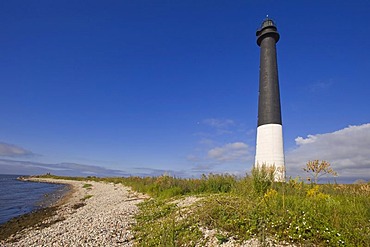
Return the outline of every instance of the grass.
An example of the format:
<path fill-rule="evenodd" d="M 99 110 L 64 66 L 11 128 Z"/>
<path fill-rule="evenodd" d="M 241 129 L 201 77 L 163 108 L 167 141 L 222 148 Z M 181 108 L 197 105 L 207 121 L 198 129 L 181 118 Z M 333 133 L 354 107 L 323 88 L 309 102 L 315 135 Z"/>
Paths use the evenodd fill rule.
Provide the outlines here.
<path fill-rule="evenodd" d="M 305 246 L 369 246 L 370 240 L 370 183 L 345 185 L 339 184 L 324 184 L 304 183 L 300 178 L 290 179 L 284 183 L 276 183 L 271 180 L 269 171 L 259 171 L 253 170 L 251 176 L 237 177 L 230 175 L 218 175 L 212 174 L 196 179 L 189 179 L 177 178 L 166 175 L 154 177 L 102 178 L 91 177 L 87 178 L 67 178 L 84 181 L 101 181 L 119 183 L 132 187 L 136 191 L 148 194 L 153 197 L 139 205 L 140 211 L 136 219 L 138 224 L 134 227 L 137 246 L 201 246 L 211 239 L 204 237 L 204 229 L 213 229 L 217 233 L 213 236 L 219 243 L 228 242 L 231 238 L 235 241 L 242 242 L 252 238 L 257 238 L 263 246 L 269 241 L 278 242 L 283 241 Z M 201 198 L 195 202 L 184 207 L 174 203 L 191 195 Z"/>
<path fill-rule="evenodd" d="M 94 196 L 92 195 L 88 195 L 90 194 L 86 195 L 80 200 L 83 201 L 84 201 L 91 198 L 92 197 Z"/>
<path fill-rule="evenodd" d="M 92 184 L 89 184 L 87 183 L 83 185 L 83 188 L 90 189 L 92 188 Z"/>

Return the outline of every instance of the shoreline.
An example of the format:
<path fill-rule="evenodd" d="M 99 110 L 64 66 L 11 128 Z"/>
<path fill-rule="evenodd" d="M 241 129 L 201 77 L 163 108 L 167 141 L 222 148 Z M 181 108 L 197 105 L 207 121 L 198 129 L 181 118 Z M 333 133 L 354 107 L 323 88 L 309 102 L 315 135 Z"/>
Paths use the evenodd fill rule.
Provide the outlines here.
<path fill-rule="evenodd" d="M 15 216 L 4 222 L 0 224 L 0 241 L 4 240 L 21 230 L 31 227 L 37 224 L 42 222 L 46 217 L 50 217 L 56 211 L 58 206 L 62 205 L 64 201 L 73 192 L 73 188 L 70 184 L 54 182 L 50 182 L 38 181 L 34 180 L 32 176 L 21 176 L 16 178 L 16 180 L 23 182 L 42 183 L 59 184 L 63 187 L 58 188 L 53 191 L 49 193 L 45 193 L 41 199 L 35 202 L 34 207 L 31 211 Z"/>
<path fill-rule="evenodd" d="M 14 218 L 0 226 L 0 246 L 24 246 L 47 245 L 84 245 L 88 244 L 96 246 L 133 246 L 133 236 L 130 230 L 131 226 L 135 223 L 134 216 L 138 210 L 136 204 L 143 201 L 147 197 L 138 193 L 131 191 L 131 189 L 120 184 L 105 183 L 101 182 L 35 178 L 25 178 L 26 181 L 66 184 L 67 191 L 55 201 L 46 207 L 24 215 Z"/>
<path fill-rule="evenodd" d="M 17 180 L 27 182 L 41 183 L 60 184 L 64 185 L 64 188 L 62 190 L 58 190 L 51 193 L 45 194 L 45 198 L 37 202 L 37 208 L 27 213 L 14 217 L 0 225 L 0 243 L 6 242 L 8 241 L 13 242 L 14 238 L 11 236 L 15 236 L 18 233 L 24 230 L 31 229 L 38 226 L 41 227 L 45 227 L 48 225 L 42 222 L 47 220 L 56 215 L 60 206 L 64 205 L 76 190 L 72 184 L 62 181 L 53 180 L 38 178 L 30 176 L 22 176 L 17 178 Z"/>
<path fill-rule="evenodd" d="M 61 205 L 63 201 L 69 194 L 73 193 L 73 187 L 71 184 L 65 183 L 60 183 L 57 181 L 42 181 L 38 180 L 39 178 L 31 176 L 22 176 L 17 178 L 17 180 L 27 182 L 38 183 L 42 183 L 55 184 L 62 185 L 63 187 L 54 191 L 53 192 L 44 194 L 44 198 L 37 202 L 36 204 L 37 208 L 31 212 L 29 213 L 50 207 L 56 206 Z M 21 214 L 19 217 L 22 216 Z"/>

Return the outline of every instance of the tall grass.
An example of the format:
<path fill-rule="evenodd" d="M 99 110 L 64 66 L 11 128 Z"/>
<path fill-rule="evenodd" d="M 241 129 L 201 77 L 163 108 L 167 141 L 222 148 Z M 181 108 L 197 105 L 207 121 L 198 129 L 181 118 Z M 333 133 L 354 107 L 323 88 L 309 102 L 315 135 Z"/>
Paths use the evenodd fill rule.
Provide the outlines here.
<path fill-rule="evenodd" d="M 170 198 L 175 196 L 184 195 L 191 195 L 209 193 L 227 193 L 231 191 L 237 181 L 236 177 L 231 175 L 223 174 L 222 175 L 216 174 L 211 174 L 207 175 L 203 175 L 200 179 L 191 178 L 189 179 L 181 178 L 176 178 L 168 175 L 164 175 L 156 177 L 133 177 L 121 178 L 120 182 L 127 186 L 131 187 L 136 191 L 148 194 L 153 197 L 158 198 Z"/>
<path fill-rule="evenodd" d="M 263 167 L 253 170 L 251 176 L 238 177 L 230 175 L 204 175 L 198 179 L 189 179 L 177 178 L 166 175 L 155 177 L 99 178 L 92 177 L 86 178 L 71 178 L 78 180 L 90 180 L 120 183 L 131 187 L 137 191 L 151 195 L 152 199 L 141 204 L 136 226 L 137 246 L 189 246 L 202 245 L 206 240 L 199 229 L 204 228 L 217 230 L 223 235 L 219 238 L 225 241 L 232 236 L 240 242 L 252 238 L 257 238 L 264 244 L 268 239 L 278 241 L 285 241 L 302 245 L 329 246 L 369 246 L 370 240 L 370 184 L 347 185 L 329 184 L 318 185 L 304 183 L 300 178 L 288 179 L 286 183 L 277 183 L 273 181 L 273 174 Z M 203 199 L 185 209 L 177 207 L 172 201 L 187 195 L 196 195 Z"/>

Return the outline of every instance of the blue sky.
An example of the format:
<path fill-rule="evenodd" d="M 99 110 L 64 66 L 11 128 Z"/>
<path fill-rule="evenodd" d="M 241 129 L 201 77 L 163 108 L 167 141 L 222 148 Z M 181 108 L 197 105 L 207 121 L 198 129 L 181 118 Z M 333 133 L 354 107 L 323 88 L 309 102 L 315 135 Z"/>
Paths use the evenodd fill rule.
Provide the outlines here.
<path fill-rule="evenodd" d="M 255 38 L 255 31 L 267 14 L 276 21 L 281 38 L 277 45 L 286 163 L 288 175 L 296 176 L 308 160 L 327 159 L 339 173 L 339 180 L 370 179 L 370 83 L 369 79 L 370 63 L 370 2 L 366 1 L 48 1 L 14 1 L 0 2 L 0 83 L 1 87 L 0 108 L 0 173 L 32 174 L 48 171 L 59 174 L 78 175 L 159 175 L 166 171 L 179 176 L 193 177 L 203 173 L 229 172 L 235 174 L 243 174 L 251 169 L 254 159 L 257 118 L 259 51 Z"/>

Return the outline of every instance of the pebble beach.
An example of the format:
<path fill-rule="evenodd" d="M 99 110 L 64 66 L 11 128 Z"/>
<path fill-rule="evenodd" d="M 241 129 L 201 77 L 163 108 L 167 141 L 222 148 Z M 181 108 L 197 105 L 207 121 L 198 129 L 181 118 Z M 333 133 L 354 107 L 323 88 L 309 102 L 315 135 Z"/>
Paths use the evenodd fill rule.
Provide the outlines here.
<path fill-rule="evenodd" d="M 135 216 L 138 212 L 137 204 L 144 201 L 148 196 L 133 191 L 129 188 L 119 184 L 89 181 L 81 181 L 54 179 L 36 178 L 26 178 L 34 182 L 60 183 L 69 185 L 69 192 L 62 197 L 53 205 L 25 216 L 20 217 L 10 221 L 0 228 L 0 246 L 8 247 L 55 246 L 135 246 L 135 241 L 132 228 L 135 223 Z M 219 243 L 217 236 L 217 231 L 210 229 L 200 227 L 205 239 L 207 239 L 206 243 L 195 246 L 199 247 L 203 246 L 210 247 L 220 246 L 225 247 L 247 247 L 252 246 L 254 247 L 261 246 L 257 239 L 252 239 L 239 243 L 232 237 L 226 243 Z M 182 199 L 173 201 L 179 208 L 184 208 L 200 200 L 200 198 L 190 196 Z M 268 238 L 267 243 L 271 246 L 294 246 L 287 243 L 278 244 Z M 11 234 L 7 237 L 3 239 L 4 228 L 9 228 Z M 29 221 L 33 223 L 29 226 L 24 223 Z"/>
<path fill-rule="evenodd" d="M 32 178 L 32 181 L 38 182 L 61 183 L 70 185 L 71 189 L 55 206 L 55 213 L 34 226 L 24 229 L 13 234 L 6 239 L 0 241 L 0 246 L 133 246 L 133 236 L 131 228 L 135 221 L 134 216 L 138 211 L 137 204 L 144 200 L 145 196 L 132 191 L 123 185 L 110 183 L 63 180 Z"/>

